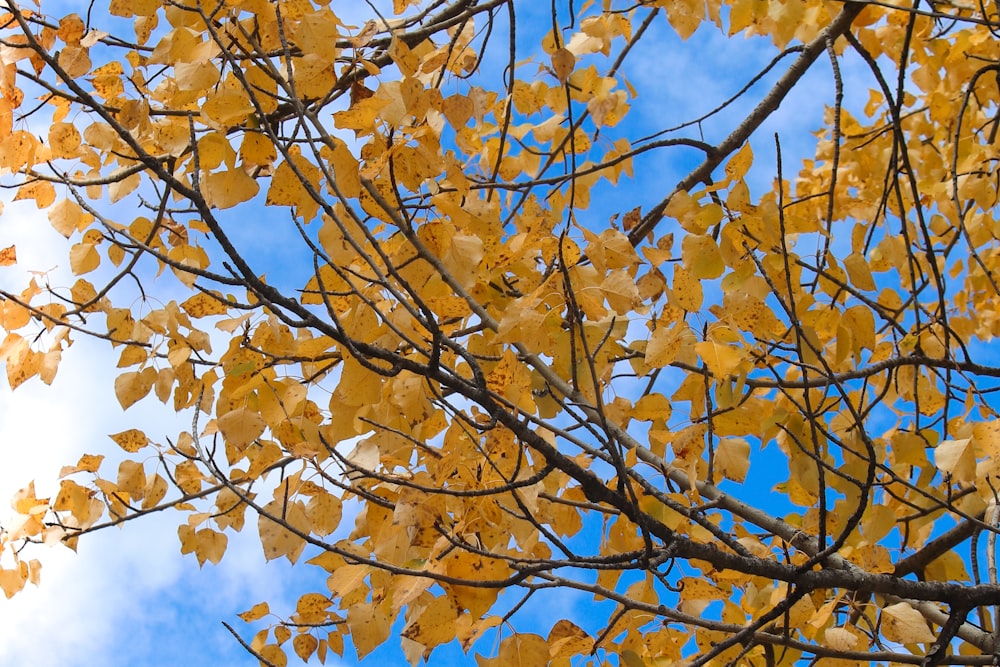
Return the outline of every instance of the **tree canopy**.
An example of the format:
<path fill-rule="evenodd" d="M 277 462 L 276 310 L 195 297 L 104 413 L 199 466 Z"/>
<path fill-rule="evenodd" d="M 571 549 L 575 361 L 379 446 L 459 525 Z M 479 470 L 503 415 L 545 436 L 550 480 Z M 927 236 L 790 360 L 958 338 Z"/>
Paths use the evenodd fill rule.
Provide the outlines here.
<path fill-rule="evenodd" d="M 74 545 L 88 534 L 168 509 L 177 516 L 180 552 L 219 564 L 233 531 L 257 531 L 264 556 L 327 577 L 325 589 L 303 585 L 294 614 L 278 618 L 262 600 L 233 632 L 265 666 L 353 651 L 361 658 L 389 640 L 415 664 L 455 641 L 482 665 L 622 665 L 993 664 L 1000 655 L 1000 598 L 995 549 L 1000 481 L 999 357 L 988 344 L 999 327 L 1000 13 L 991 3 L 801 0 L 616 0 L 543 4 L 508 0 L 448 0 L 336 3 L 320 0 L 116 0 L 60 11 L 55 3 L 5 1 L 0 23 L 0 185 L 10 191 L 7 216 L 33 203 L 65 239 L 72 285 L 17 263 L 17 247 L 0 248 L 0 272 L 24 274 L 20 288 L 0 290 L 0 353 L 10 386 L 53 380 L 75 337 L 95 336 L 121 356 L 104 391 L 124 409 L 144 400 L 190 421 L 180 433 L 135 424 L 68 464 L 51 498 L 28 485 L 11 501 L 16 516 L 0 528 L 0 585 L 8 597 L 40 578 L 41 543 Z M 808 135 L 757 131 L 805 85 L 826 111 Z M 721 98 L 710 100 L 687 65 L 723 59 L 692 51 L 698 32 L 720 35 L 730 61 Z M 518 620 L 559 590 L 600 601 L 585 610 L 556 608 L 547 628 Z M 650 107 L 656 77 L 629 75 L 641 67 L 698 103 L 676 108 Z"/>

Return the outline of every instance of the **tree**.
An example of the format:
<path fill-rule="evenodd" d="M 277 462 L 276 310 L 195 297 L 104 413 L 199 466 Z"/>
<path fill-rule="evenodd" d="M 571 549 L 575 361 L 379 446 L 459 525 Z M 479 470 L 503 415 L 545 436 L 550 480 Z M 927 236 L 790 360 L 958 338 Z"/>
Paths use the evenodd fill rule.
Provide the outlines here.
<path fill-rule="evenodd" d="M 996 331 L 1000 85 L 1000 14 L 986 3 L 687 0 L 554 4 L 545 12 L 513 0 L 393 1 L 353 25 L 340 8 L 306 0 L 133 0 L 62 16 L 7 0 L 0 31 L 0 167 L 14 200 L 32 201 L 67 239 L 72 286 L 32 276 L 22 291 L 0 291 L 1 356 L 12 388 L 36 377 L 49 384 L 74 336 L 96 336 L 121 353 L 113 392 L 123 409 L 145 399 L 192 418 L 180 434 L 132 428 L 110 436 L 125 455 L 88 454 L 66 470 L 55 498 L 38 498 L 32 483 L 12 500 L 18 518 L 0 529 L 6 595 L 40 578 L 34 543 L 65 542 L 166 509 L 179 512 L 179 545 L 203 564 L 222 560 L 231 531 L 258 530 L 264 554 L 329 573 L 328 590 L 303 590 L 295 613 L 240 642 L 265 665 L 343 652 L 346 638 L 363 657 L 400 629 L 403 650 L 413 663 L 453 640 L 479 652 L 480 665 L 858 664 L 996 664 L 1000 594 L 995 565 L 1000 422 L 993 399 L 1000 367 L 987 344 Z M 678 119 L 662 108 L 652 133 L 628 73 L 636 55 L 700 30 L 729 34 L 738 60 L 752 34 L 773 44 L 772 59 L 704 117 Z M 780 148 L 800 137 L 748 140 L 814 68 L 827 67 L 826 114 L 814 152 L 790 178 Z M 552 590 L 575 590 L 612 604 L 601 618 L 555 618 L 547 629 L 519 627 L 518 612 Z M 632 173 L 692 161 L 679 182 L 627 187 Z M 270 615 L 264 602 L 240 616 L 252 623 Z M 16 247 L 6 248 L 0 264 L 16 267 Z M 759 499 L 773 485 L 782 502 Z M 679 67 L 668 85 L 686 86 Z"/>

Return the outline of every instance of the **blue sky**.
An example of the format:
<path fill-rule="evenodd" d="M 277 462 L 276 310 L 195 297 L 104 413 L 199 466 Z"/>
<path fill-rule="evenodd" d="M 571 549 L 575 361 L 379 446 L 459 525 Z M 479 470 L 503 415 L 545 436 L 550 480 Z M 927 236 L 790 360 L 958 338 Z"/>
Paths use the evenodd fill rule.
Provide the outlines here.
<path fill-rule="evenodd" d="M 249 637 L 236 614 L 265 599 L 275 611 L 290 611 L 299 593 L 324 589 L 324 580 L 307 567 L 290 568 L 281 560 L 266 565 L 252 523 L 243 535 L 231 535 L 228 553 L 220 565 L 199 569 L 194 558 L 180 556 L 176 528 L 181 516 L 169 512 L 83 539 L 77 555 L 59 547 L 36 554 L 45 564 L 41 589 L 29 588 L 12 600 L 0 600 L 0 664 L 62 665 L 127 664 L 137 667 L 175 665 L 256 665 L 219 622 L 225 620 Z M 18 464 L 0 469 L 0 498 L 7 498 L 32 478 L 42 493 L 52 493 L 60 466 L 73 463 L 83 453 L 109 452 L 108 435 L 142 423 L 147 432 L 173 433 L 189 424 L 189 415 L 169 416 L 154 404 L 140 403 L 123 414 L 111 394 L 117 354 L 102 345 L 76 336 L 52 388 L 33 380 L 13 393 L 0 381 L 0 446 L 7 461 L 13 455 Z M 703 26 L 691 40 L 682 44 L 661 18 L 630 59 L 625 72 L 640 94 L 627 121 L 633 137 L 700 115 L 730 95 L 771 58 L 773 51 L 766 39 L 727 38 L 711 26 Z M 822 124 L 822 103 L 830 99 L 829 65 L 821 61 L 751 141 L 758 163 L 768 164 L 774 156 L 773 132 L 780 131 L 789 176 L 797 169 L 796 157 L 808 154 L 814 141 L 810 133 Z M 65 244 L 33 207 L 8 203 L 0 225 L 0 247 L 17 243 L 20 269 L 48 270 L 54 284 L 71 284 Z M 680 149 L 637 164 L 637 177 L 581 215 L 601 227 L 613 213 L 623 213 L 640 202 L 650 206 L 702 157 Z M 585 611 L 592 604 L 588 596 L 547 592 L 540 604 L 517 617 L 519 630 L 547 632 L 553 608 L 575 607 Z M 706 125 L 706 140 L 719 140 L 775 77 L 771 76 L 749 93 L 746 100 Z M 404 665 L 394 637 L 361 664 Z M 453 645 L 434 652 L 431 664 L 472 663 Z M 774 172 L 759 166 L 751 186 L 758 193 L 768 187 Z M 0 286 L 11 287 L 22 279 L 12 269 L 0 269 Z M 256 250 L 273 257 L 274 240 L 262 236 Z M 750 471 L 759 495 L 771 486 L 755 474 L 756 459 Z M 522 57 L 528 57 L 532 44 L 530 32 L 522 32 Z M 489 635 L 479 646 L 487 652 L 494 643 Z M 343 664 L 356 664 L 349 649 Z M 603 612 L 594 618 L 596 624 L 608 618 Z"/>

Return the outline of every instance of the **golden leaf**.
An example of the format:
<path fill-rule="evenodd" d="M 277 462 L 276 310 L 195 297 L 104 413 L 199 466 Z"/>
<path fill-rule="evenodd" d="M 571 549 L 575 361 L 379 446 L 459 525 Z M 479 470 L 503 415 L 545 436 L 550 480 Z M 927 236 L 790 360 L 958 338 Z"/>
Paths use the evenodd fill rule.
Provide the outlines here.
<path fill-rule="evenodd" d="M 272 560 L 284 556 L 293 564 L 297 561 L 306 545 L 305 539 L 291 529 L 308 535 L 310 528 L 309 520 L 300 501 L 285 503 L 280 500 L 274 500 L 263 507 L 263 512 L 258 519 L 258 529 L 266 560 Z M 266 515 L 274 516 L 278 521 L 273 520 Z"/>
<path fill-rule="evenodd" d="M 148 367 L 138 372 L 127 372 L 118 376 L 115 381 L 115 394 L 123 409 L 126 409 L 147 395 L 155 382 L 157 374 L 155 369 Z"/>
<path fill-rule="evenodd" d="M 682 259 L 684 267 L 690 272 L 692 278 L 697 280 L 717 278 L 722 275 L 725 265 L 717 244 L 710 236 L 698 235 L 686 235 L 682 241 Z"/>
<path fill-rule="evenodd" d="M 295 207 L 298 213 L 306 221 L 312 220 L 318 210 L 319 206 L 306 188 L 306 184 L 318 195 L 320 191 L 319 185 L 320 175 L 319 169 L 297 153 L 293 152 L 290 158 L 292 162 L 284 161 L 275 169 L 266 198 L 266 205 Z M 296 175 L 296 171 L 302 175 L 301 179 Z M 295 169 L 291 168 L 294 163 Z"/>
<path fill-rule="evenodd" d="M 304 662 L 308 662 L 310 658 L 316 651 L 319 645 L 319 641 L 312 634 L 299 634 L 294 637 L 293 642 L 293 649 L 297 656 Z"/>
<path fill-rule="evenodd" d="M 137 429 L 130 429 L 108 436 L 126 452 L 133 453 L 137 452 L 142 448 L 149 444 L 149 440 L 143 432 Z"/>
<path fill-rule="evenodd" d="M 87 74 L 90 70 L 92 65 L 89 55 L 89 50 L 78 46 L 68 45 L 59 52 L 58 61 L 59 65 L 66 73 L 69 78 L 80 78 Z"/>
<path fill-rule="evenodd" d="M 888 641 L 904 644 L 931 643 L 935 641 L 936 635 L 929 629 L 925 620 L 921 614 L 909 604 L 905 602 L 899 602 L 881 609 L 881 625 L 882 633 Z"/>
<path fill-rule="evenodd" d="M 241 450 L 262 435 L 265 429 L 265 422 L 257 412 L 245 407 L 241 407 L 230 411 L 216 419 L 218 429 L 226 439 L 227 442 Z"/>
<path fill-rule="evenodd" d="M 972 482 L 976 477 L 976 460 L 970 437 L 956 440 L 944 440 L 937 445 L 934 450 L 934 461 L 937 468 L 951 477 L 952 482 L 957 483 Z"/>
<path fill-rule="evenodd" d="M 49 128 L 48 140 L 49 146 L 53 153 L 53 157 L 58 158 L 65 158 L 74 157 L 77 153 L 80 147 L 82 138 L 80 133 L 75 126 L 69 123 L 55 123 Z"/>
<path fill-rule="evenodd" d="M 685 338 L 689 333 L 686 324 L 680 323 L 672 327 L 660 326 L 655 329 L 650 337 L 645 350 L 645 362 L 652 368 L 659 368 L 667 366 L 675 361 L 682 348 Z"/>
<path fill-rule="evenodd" d="M 75 275 L 79 275 L 91 272 L 99 266 L 100 262 L 100 256 L 96 249 L 95 245 L 91 243 L 80 243 L 73 246 L 70 253 L 70 263 L 71 269 Z"/>
<path fill-rule="evenodd" d="M 700 280 L 695 279 L 682 265 L 675 265 L 674 269 L 672 289 L 673 300 L 678 307 L 690 312 L 697 312 L 701 307 L 703 299 L 703 292 Z"/>
<path fill-rule="evenodd" d="M 203 566 L 206 561 L 216 564 L 220 562 L 225 552 L 228 543 L 228 539 L 226 535 L 209 528 L 205 528 L 197 531 L 195 535 L 195 553 L 200 566 Z"/>
<path fill-rule="evenodd" d="M 60 20 L 57 35 L 60 39 L 69 44 L 79 43 L 86 30 L 85 24 L 79 16 L 74 13 L 67 16 Z"/>
<path fill-rule="evenodd" d="M 565 83 L 568 79 L 574 68 L 576 63 L 576 57 L 572 52 L 564 48 L 554 51 L 551 55 L 551 59 L 553 70 L 560 83 Z"/>
<path fill-rule="evenodd" d="M 697 0 L 671 0 L 663 5 L 671 26 L 675 29 L 680 37 L 685 40 L 694 34 L 704 17 L 705 9 L 705 4 Z"/>
<path fill-rule="evenodd" d="M 222 315 L 227 313 L 228 309 L 223 297 L 216 292 L 210 293 L 200 292 L 180 304 L 182 309 L 189 315 L 194 318 L 199 318 L 216 315 Z"/>
<path fill-rule="evenodd" d="M 743 179 L 752 163 L 753 159 L 753 153 L 749 143 L 745 143 L 730 159 L 725 166 L 725 172 L 728 180 L 734 183 Z"/>
<path fill-rule="evenodd" d="M 30 199 L 34 200 L 39 209 L 46 208 L 55 201 L 56 193 L 54 186 L 49 181 L 34 181 L 20 187 L 14 197 L 14 201 Z"/>
<path fill-rule="evenodd" d="M 360 603 L 348 608 L 346 622 L 350 630 L 352 639 L 358 654 L 359 661 L 384 642 L 388 638 L 391 628 L 391 621 L 381 610 L 370 603 Z"/>
<path fill-rule="evenodd" d="M 147 485 L 144 491 L 142 505 L 142 509 L 149 509 L 158 506 L 165 496 L 168 490 L 167 482 L 161 475 L 157 474 L 151 476 L 147 476 Z"/>
<path fill-rule="evenodd" d="M 315 495 L 307 504 L 305 510 L 313 531 L 316 535 L 324 536 L 332 534 L 340 524 L 342 513 L 342 504 L 339 498 L 328 493 L 322 492 Z"/>
<path fill-rule="evenodd" d="M 669 400 L 661 394 L 655 393 L 642 396 L 635 404 L 632 414 L 632 418 L 642 421 L 660 421 L 665 422 L 670 418 L 672 411 L 672 406 Z"/>
<path fill-rule="evenodd" d="M 60 471 L 59 477 L 61 478 L 77 472 L 97 472 L 104 458 L 104 455 L 98 455 L 84 454 L 75 466 L 65 466 Z"/>
<path fill-rule="evenodd" d="M 267 602 L 261 602 L 256 604 L 250 610 L 237 614 L 241 619 L 247 622 L 252 622 L 260 619 L 269 614 L 270 612 L 269 606 Z"/>
<path fill-rule="evenodd" d="M 745 480 L 750 464 L 750 445 L 745 439 L 728 437 L 720 439 L 716 446 L 714 461 L 717 472 L 730 480 L 741 483 Z"/>
<path fill-rule="evenodd" d="M 834 628 L 827 628 L 824 633 L 824 644 L 832 649 L 840 651 L 849 651 L 854 650 L 860 642 L 860 638 L 844 627 L 836 627 Z"/>
<path fill-rule="evenodd" d="M 117 485 L 119 489 L 127 493 L 134 500 L 141 500 L 144 494 L 147 485 L 147 481 L 143 464 L 139 462 L 126 460 L 121 462 L 119 466 L 117 480 Z"/>
<path fill-rule="evenodd" d="M 26 563 L 20 563 L 16 568 L 0 568 L 0 587 L 8 599 L 12 597 L 23 588 L 28 578 L 28 569 Z"/>
<path fill-rule="evenodd" d="M 241 168 L 233 168 L 224 171 L 205 174 L 202 178 L 202 190 L 205 195 L 207 205 L 220 209 L 227 209 L 248 201 L 256 196 L 259 191 L 259 184 Z"/>
<path fill-rule="evenodd" d="M 720 380 L 732 375 L 737 375 L 743 360 L 743 355 L 740 350 L 731 346 L 711 341 L 704 341 L 695 344 L 694 349 L 714 376 Z"/>
<path fill-rule="evenodd" d="M 64 199 L 48 209 L 48 218 L 54 229 L 68 239 L 76 231 L 82 231 L 90 222 L 89 216 L 84 214 L 83 210 L 77 203 L 67 199 Z"/>
<path fill-rule="evenodd" d="M 516 633 L 501 641 L 497 657 L 497 664 L 506 667 L 534 667 L 540 665 L 548 664 L 549 654 L 549 647 L 544 638 L 536 634 Z"/>
<path fill-rule="evenodd" d="M 448 558 L 443 565 L 448 576 L 471 581 L 496 581 L 505 579 L 511 574 L 508 566 L 501 560 L 490 559 L 468 552 L 459 552 Z M 474 617 L 479 617 L 485 614 L 497 599 L 498 589 L 472 586 L 465 586 L 452 584 L 447 587 L 457 606 L 464 608 Z"/>
<path fill-rule="evenodd" d="M 402 636 L 429 648 L 449 642 L 455 637 L 455 624 L 457 617 L 457 612 L 451 600 L 446 595 L 435 598 L 403 628 Z"/>

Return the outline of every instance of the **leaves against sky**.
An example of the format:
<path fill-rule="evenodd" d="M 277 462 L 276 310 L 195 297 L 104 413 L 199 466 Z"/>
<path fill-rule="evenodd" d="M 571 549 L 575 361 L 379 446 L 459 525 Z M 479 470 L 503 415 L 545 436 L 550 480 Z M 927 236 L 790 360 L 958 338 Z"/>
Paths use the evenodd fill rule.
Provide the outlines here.
<path fill-rule="evenodd" d="M 957 546 L 978 557 L 975 533 L 984 528 L 992 561 L 1000 426 L 990 398 L 999 372 L 986 348 L 995 331 L 997 63 L 996 11 L 953 3 L 910 9 L 834 2 L 688 1 L 560 7 L 531 49 L 510 49 L 529 9 L 504 0 L 426 5 L 398 0 L 357 24 L 344 21 L 335 3 L 250 0 L 213 3 L 112 0 L 107 21 L 6 2 L 0 51 L 0 166 L 15 201 L 33 202 L 63 237 L 74 283 L 60 286 L 28 272 L 20 289 L 0 292 L 1 355 L 12 389 L 34 378 L 50 384 L 76 336 L 95 335 L 119 353 L 112 394 L 124 410 L 144 400 L 191 418 L 190 429 L 161 434 L 136 423 L 64 469 L 57 495 L 40 499 L 30 483 L 12 501 L 17 518 L 0 530 L 0 585 L 9 597 L 40 576 L 35 542 L 67 542 L 165 508 L 178 513 L 179 549 L 202 565 L 223 560 L 232 532 L 256 531 L 265 556 L 325 572 L 326 590 L 302 590 L 294 614 L 279 619 L 265 601 L 240 615 L 259 629 L 245 645 L 264 665 L 344 653 L 347 638 L 360 658 L 394 640 L 414 664 L 453 640 L 486 664 L 792 664 L 801 658 L 940 663 L 994 652 L 996 568 L 971 578 Z M 630 118 L 647 94 L 628 78 L 634 50 L 672 30 L 678 50 L 700 27 L 728 34 L 736 60 L 747 35 L 762 35 L 781 55 L 760 84 L 701 121 L 664 110 L 656 132 Z M 783 136 L 768 145 L 779 160 L 757 156 L 747 140 L 816 62 L 831 70 L 815 155 L 800 164 L 780 159 Z M 616 605 L 599 618 L 556 618 L 542 632 L 518 627 L 520 601 L 542 605 L 550 588 L 579 591 Z M 625 185 L 660 160 L 692 163 L 678 182 Z M 795 510 L 778 516 L 753 490 L 775 488 Z M 1 270 L 19 271 L 16 247 L 0 243 Z M 714 137 L 699 128 L 734 112 L 735 122 Z M 667 69 L 671 86 L 684 86 L 683 68 Z M 842 63 L 867 77 L 843 79 Z"/>

